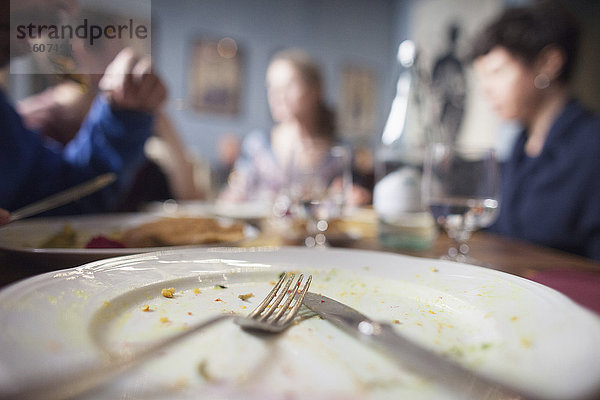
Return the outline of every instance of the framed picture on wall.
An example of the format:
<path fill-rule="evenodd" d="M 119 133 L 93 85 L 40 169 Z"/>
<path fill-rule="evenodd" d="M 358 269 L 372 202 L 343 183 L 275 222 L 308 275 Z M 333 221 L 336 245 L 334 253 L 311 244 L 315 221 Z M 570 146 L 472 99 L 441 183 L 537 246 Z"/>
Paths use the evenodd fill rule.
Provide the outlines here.
<path fill-rule="evenodd" d="M 340 87 L 340 99 L 338 113 L 338 118 L 339 128 L 343 136 L 351 138 L 359 138 L 372 135 L 376 128 L 377 96 L 377 86 L 375 73 L 367 67 L 352 65 L 347 65 L 342 68 Z"/>
<path fill-rule="evenodd" d="M 243 77 L 243 56 L 234 39 L 226 37 L 221 39 L 207 38 L 200 38 L 194 41 L 192 45 L 189 74 L 189 100 L 192 108 L 195 112 L 235 116 L 240 112 Z"/>

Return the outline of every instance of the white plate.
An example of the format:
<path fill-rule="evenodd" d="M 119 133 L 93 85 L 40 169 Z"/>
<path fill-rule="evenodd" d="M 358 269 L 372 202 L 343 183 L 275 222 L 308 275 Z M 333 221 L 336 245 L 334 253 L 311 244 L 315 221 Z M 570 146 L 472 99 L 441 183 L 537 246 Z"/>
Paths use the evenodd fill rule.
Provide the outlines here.
<path fill-rule="evenodd" d="M 437 260 L 421 259 L 380 252 L 287 248 L 277 249 L 198 249 L 137 255 L 95 262 L 82 267 L 36 276 L 0 291 L 0 388 L 31 383 L 34 379 L 49 379 L 97 361 L 102 351 L 128 350 L 181 329 L 192 323 L 222 312 L 245 314 L 257 305 L 281 271 L 301 270 L 313 274 L 312 289 L 344 302 L 375 319 L 391 322 L 399 332 L 478 371 L 550 399 L 580 398 L 598 389 L 600 378 L 600 318 L 555 291 L 530 281 L 490 269 Z M 85 398 L 170 399 L 197 398 L 252 399 L 308 398 L 313 399 L 454 399 L 461 398 L 400 368 L 390 360 L 319 318 L 309 318 L 277 336 L 250 334 L 228 320 L 195 336 Z M 173 300 L 161 296 L 160 291 L 167 286 L 177 289 Z M 237 295 L 254 293 L 248 301 L 242 301 Z M 144 304 L 150 305 L 151 312 L 141 311 Z"/>
<path fill-rule="evenodd" d="M 206 217 L 215 216 L 214 207 L 215 209 L 214 203 L 212 202 L 192 200 L 188 201 L 177 201 L 170 199 L 171 200 L 151 202 L 143 207 L 143 211 L 157 214 L 157 215 L 180 216 L 197 216 Z"/>
<path fill-rule="evenodd" d="M 20 264 L 27 263 L 37 265 L 47 265 L 49 270 L 61 267 L 67 267 L 116 256 L 128 255 L 161 250 L 197 247 L 213 247 L 215 243 L 207 245 L 135 248 L 40 248 L 39 246 L 62 229 L 65 224 L 70 225 L 78 234 L 81 246 L 85 245 L 92 237 L 99 235 L 106 235 L 131 228 L 141 224 L 157 220 L 163 217 L 152 213 L 123 213 L 121 214 L 108 214 L 39 218 L 34 218 L 15 222 L 0 228 L 0 251 L 18 260 Z M 245 237 L 251 238 L 256 236 L 257 230 L 249 226 L 245 226 Z"/>
<path fill-rule="evenodd" d="M 262 201 L 248 202 L 239 202 L 235 203 L 225 202 L 187 201 L 180 201 L 168 200 L 164 202 L 154 202 L 145 207 L 146 211 L 163 215 L 188 216 L 212 216 L 249 221 L 255 221 L 273 216 L 272 203 Z"/>
<path fill-rule="evenodd" d="M 271 203 L 262 201 L 257 201 L 255 202 L 235 203 L 219 202 L 215 204 L 214 211 L 216 215 L 223 217 L 235 219 L 248 220 L 252 221 L 267 218 L 273 216 L 273 206 Z"/>

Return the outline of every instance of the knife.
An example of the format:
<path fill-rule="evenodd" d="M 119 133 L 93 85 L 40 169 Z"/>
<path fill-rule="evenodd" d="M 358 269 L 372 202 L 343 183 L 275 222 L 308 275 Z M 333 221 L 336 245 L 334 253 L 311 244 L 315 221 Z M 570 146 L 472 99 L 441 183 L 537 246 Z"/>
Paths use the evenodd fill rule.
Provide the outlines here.
<path fill-rule="evenodd" d="M 54 208 L 61 206 L 89 195 L 103 188 L 116 180 L 116 176 L 113 172 L 100 175 L 90 180 L 72 187 L 63 191 L 21 208 L 11 213 L 10 222 L 18 220 L 47 211 Z"/>
<path fill-rule="evenodd" d="M 447 387 L 461 396 L 478 400 L 525 399 L 535 399 L 529 395 L 525 395 L 518 390 L 469 370 L 461 365 L 418 344 L 396 332 L 390 324 L 373 321 L 353 308 L 323 295 L 307 292 L 304 298 L 304 305 L 324 319 L 330 322 L 351 335 L 377 348 L 392 358 L 404 368 L 430 379 Z"/>

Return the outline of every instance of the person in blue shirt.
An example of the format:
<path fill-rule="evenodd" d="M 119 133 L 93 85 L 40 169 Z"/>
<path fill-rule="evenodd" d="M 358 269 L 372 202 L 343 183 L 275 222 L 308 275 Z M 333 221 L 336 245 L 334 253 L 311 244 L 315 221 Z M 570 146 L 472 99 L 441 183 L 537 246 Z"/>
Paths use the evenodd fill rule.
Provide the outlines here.
<path fill-rule="evenodd" d="M 11 211 L 107 172 L 117 173 L 117 181 L 100 192 L 54 210 L 48 214 L 66 214 L 110 211 L 119 199 L 119 195 L 130 182 L 134 173 L 144 158 L 143 145 L 152 132 L 152 116 L 166 98 L 166 89 L 158 76 L 151 72 L 149 58 L 139 59 L 131 49 L 123 49 L 107 68 L 100 84 L 103 93 L 96 98 L 77 136 L 61 150 L 49 147 L 40 135 L 25 128 L 20 117 L 4 93 L 0 89 L 0 188 L 0 209 Z M 8 29 L 0 29 L 0 67 L 9 63 L 8 44 L 10 40 Z M 1 26 L 7 26 L 10 13 L 6 9 L 8 1 L 2 0 Z M 24 0 L 19 6 L 33 6 L 36 0 Z M 48 6 L 52 1 L 43 4 Z"/>
<path fill-rule="evenodd" d="M 493 232 L 574 253 L 600 261 L 600 117 L 587 110 L 570 92 L 569 83 L 573 74 L 579 33 L 579 28 L 572 16 L 555 2 L 543 1 L 530 6 L 509 8 L 487 26 L 474 42 L 472 55 L 475 69 L 481 80 L 482 87 L 496 112 L 502 119 L 519 121 L 522 131 L 515 143 L 511 156 L 502 168 L 501 209 L 497 220 L 491 228 Z"/>

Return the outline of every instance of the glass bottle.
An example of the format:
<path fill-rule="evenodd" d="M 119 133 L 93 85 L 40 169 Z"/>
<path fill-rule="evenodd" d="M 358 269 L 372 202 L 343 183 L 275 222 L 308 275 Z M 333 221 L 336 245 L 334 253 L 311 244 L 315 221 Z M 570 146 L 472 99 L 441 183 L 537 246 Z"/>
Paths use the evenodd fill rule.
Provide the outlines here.
<path fill-rule="evenodd" d="M 429 248 L 437 236 L 437 229 L 430 213 L 421 201 L 421 182 L 425 144 L 425 132 L 420 123 L 419 113 L 422 106 L 422 84 L 415 68 L 416 50 L 413 41 L 407 40 L 400 44 L 398 54 L 400 68 L 395 97 L 378 147 L 375 153 L 375 164 L 376 184 L 374 189 L 373 204 L 378 217 L 378 235 L 380 242 L 384 247 L 411 250 L 423 250 Z"/>

